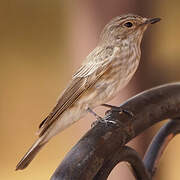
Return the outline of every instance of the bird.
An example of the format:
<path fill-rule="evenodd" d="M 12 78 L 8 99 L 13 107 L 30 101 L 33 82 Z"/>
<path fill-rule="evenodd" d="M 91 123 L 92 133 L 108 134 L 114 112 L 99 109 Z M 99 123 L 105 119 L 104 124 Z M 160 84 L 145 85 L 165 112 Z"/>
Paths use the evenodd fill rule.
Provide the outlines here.
<path fill-rule="evenodd" d="M 116 96 L 118 92 L 126 86 L 133 76 L 136 71 L 140 61 L 141 53 L 140 45 L 145 31 L 150 24 L 153 24 L 161 20 L 160 18 L 147 18 L 132 14 L 126 14 L 114 18 L 105 26 L 100 35 L 99 42 L 93 51 L 85 58 L 80 67 L 74 74 L 66 89 L 62 93 L 56 105 L 47 117 L 43 120 L 39 126 L 38 134 L 38 138 L 28 151 L 16 166 L 16 170 L 21 170 L 26 168 L 46 143 L 54 136 L 86 115 L 88 111 L 95 114 L 93 110 L 96 107 L 104 104 Z"/>

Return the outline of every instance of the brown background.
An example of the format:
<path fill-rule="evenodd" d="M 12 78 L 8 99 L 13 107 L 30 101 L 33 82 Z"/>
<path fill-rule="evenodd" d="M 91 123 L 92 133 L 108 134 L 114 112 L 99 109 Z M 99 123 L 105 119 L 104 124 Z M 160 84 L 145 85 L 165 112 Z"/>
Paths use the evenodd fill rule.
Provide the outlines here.
<path fill-rule="evenodd" d="M 35 179 L 42 180 L 49 179 L 55 169 L 64 156 L 89 128 L 94 118 L 89 114 L 83 119 L 54 138 L 39 154 L 32 163 L 26 170 L 16 172 L 14 171 L 16 164 L 27 150 L 36 138 L 35 133 L 39 124 L 46 116 L 56 102 L 57 97 L 66 85 L 72 74 L 86 56 L 96 45 L 100 31 L 107 22 L 113 17 L 125 13 L 135 13 L 145 16 L 155 16 L 162 17 L 163 20 L 149 29 L 146 33 L 142 43 L 142 53 L 141 64 L 135 76 L 131 82 L 112 103 L 118 105 L 124 100 L 140 91 L 159 84 L 180 80 L 180 49 L 179 45 L 180 39 L 180 35 L 179 31 L 180 27 L 180 1 L 156 0 L 149 1 L 137 0 L 106 0 L 102 1 L 88 0 L 78 0 L 74 1 L 66 0 L 53 1 L 47 0 L 32 1 L 15 0 L 11 1 L 5 0 L 1 0 L 0 7 L 0 141 L 1 145 L 0 152 L 0 179 L 29 180 Z M 178 136 L 168 147 L 161 162 L 157 175 L 159 179 L 167 180 L 180 178 L 178 163 L 180 163 L 179 152 L 180 143 Z M 142 156 L 145 148 L 154 131 L 152 129 L 132 143 Z M 109 179 L 114 180 L 121 178 L 127 179 L 127 171 L 122 171 L 122 167 L 120 164 L 112 173 Z M 103 116 L 104 109 L 98 107 L 97 112 Z"/>

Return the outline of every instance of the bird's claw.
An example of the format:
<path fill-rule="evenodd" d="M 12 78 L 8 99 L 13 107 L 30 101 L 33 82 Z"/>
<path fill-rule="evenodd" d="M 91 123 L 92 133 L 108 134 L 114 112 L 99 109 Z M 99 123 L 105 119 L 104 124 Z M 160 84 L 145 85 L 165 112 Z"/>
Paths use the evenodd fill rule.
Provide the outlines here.
<path fill-rule="evenodd" d="M 101 118 L 99 119 L 98 119 L 91 124 L 91 127 L 93 127 L 100 123 L 102 123 L 106 125 L 107 127 L 108 123 L 111 123 L 115 125 L 118 124 L 114 121 L 111 121 Z"/>
<path fill-rule="evenodd" d="M 120 112 L 124 113 L 131 117 L 132 119 L 136 116 L 130 111 L 125 109 L 121 109 L 120 107 Z"/>
<path fill-rule="evenodd" d="M 129 116 L 133 119 L 135 116 L 132 112 L 126 109 L 124 109 L 120 107 L 115 106 L 107 104 L 103 104 L 101 105 L 109 108 L 111 108 L 111 110 L 116 112 L 123 113 L 127 114 Z"/>

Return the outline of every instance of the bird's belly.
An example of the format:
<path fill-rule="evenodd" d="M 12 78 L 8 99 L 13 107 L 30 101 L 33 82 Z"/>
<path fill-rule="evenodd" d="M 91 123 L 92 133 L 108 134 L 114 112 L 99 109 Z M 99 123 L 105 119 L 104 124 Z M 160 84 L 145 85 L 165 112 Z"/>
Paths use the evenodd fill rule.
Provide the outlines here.
<path fill-rule="evenodd" d="M 92 108 L 93 108 L 101 104 L 105 103 L 109 101 L 116 96 L 118 92 L 126 86 L 130 79 L 128 78 L 126 79 L 120 79 L 109 82 L 102 82 L 101 85 L 98 86 L 95 91 L 97 91 L 94 96 L 92 102 Z"/>
<path fill-rule="evenodd" d="M 87 103 L 89 108 L 90 107 L 93 108 L 101 104 L 105 103 L 109 101 L 116 96 L 118 92 L 126 86 L 131 79 L 135 71 L 131 71 L 127 72 L 128 71 L 122 72 L 122 71 L 110 76 L 112 75 L 110 72 L 110 75 L 105 77 L 102 76 L 94 86 L 88 91 L 86 96 L 89 96 Z"/>

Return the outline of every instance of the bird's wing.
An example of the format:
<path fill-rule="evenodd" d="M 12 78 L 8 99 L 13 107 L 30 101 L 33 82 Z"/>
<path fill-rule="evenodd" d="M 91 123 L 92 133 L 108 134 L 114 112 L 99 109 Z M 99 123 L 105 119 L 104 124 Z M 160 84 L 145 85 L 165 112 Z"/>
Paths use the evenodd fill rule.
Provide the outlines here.
<path fill-rule="evenodd" d="M 42 136 L 51 125 L 51 124 L 59 118 L 63 112 L 73 104 L 85 91 L 95 83 L 98 79 L 107 69 L 111 63 L 110 62 L 112 61 L 113 57 L 116 52 L 115 52 L 114 48 L 111 48 L 112 53 L 105 53 L 108 51 L 105 49 L 101 49 L 98 51 L 97 49 L 88 56 L 87 59 L 86 63 L 84 63 L 74 75 L 69 85 L 62 94 L 59 99 L 57 103 L 57 104 L 52 111 L 42 123 L 40 124 L 39 129 L 39 136 Z M 95 74 L 94 78 L 88 78 L 89 76 L 93 74 L 94 73 Z M 90 58 L 92 58 L 92 62 L 91 60 Z"/>

